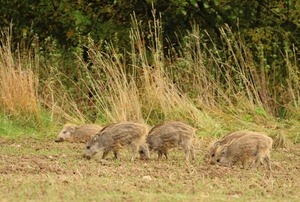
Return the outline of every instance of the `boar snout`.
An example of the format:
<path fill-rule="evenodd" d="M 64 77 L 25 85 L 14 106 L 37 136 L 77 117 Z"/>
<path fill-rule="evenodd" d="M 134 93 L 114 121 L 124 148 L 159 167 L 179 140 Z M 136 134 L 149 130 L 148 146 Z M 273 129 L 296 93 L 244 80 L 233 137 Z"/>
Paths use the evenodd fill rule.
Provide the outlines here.
<path fill-rule="evenodd" d="M 65 140 L 62 138 L 57 138 L 56 137 L 55 142 L 63 142 Z"/>
<path fill-rule="evenodd" d="M 139 150 L 140 158 L 142 160 L 149 160 L 150 159 L 150 155 L 148 150 Z"/>
<path fill-rule="evenodd" d="M 85 158 L 88 160 L 92 159 L 91 158 L 91 156 L 89 155 L 85 155 Z"/>
<path fill-rule="evenodd" d="M 142 152 L 139 152 L 140 156 L 140 160 L 149 160 L 150 159 L 150 155 L 148 153 L 148 155 Z"/>

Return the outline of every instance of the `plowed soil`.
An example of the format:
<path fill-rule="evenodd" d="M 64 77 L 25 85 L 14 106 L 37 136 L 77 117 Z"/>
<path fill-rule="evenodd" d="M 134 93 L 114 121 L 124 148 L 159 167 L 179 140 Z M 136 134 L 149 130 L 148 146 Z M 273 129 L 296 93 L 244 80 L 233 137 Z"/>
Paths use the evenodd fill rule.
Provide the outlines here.
<path fill-rule="evenodd" d="M 56 143 L 52 140 L 36 140 L 29 138 L 16 140 L 10 139 L 0 139 L 0 201 L 134 201 L 243 201 L 247 200 L 256 201 L 300 201 L 300 145 L 293 145 L 287 149 L 274 149 L 272 153 L 272 172 L 267 171 L 263 165 L 257 169 L 242 170 L 239 165 L 232 168 L 210 165 L 206 158 L 206 143 L 200 144 L 196 150 L 197 159 L 185 163 L 183 151 L 177 150 L 170 152 L 170 158 L 158 160 L 155 153 L 149 161 L 137 159 L 133 162 L 129 161 L 130 155 L 127 150 L 121 150 L 121 160 L 114 160 L 113 155 L 109 153 L 109 160 L 99 160 L 101 154 L 88 161 L 82 157 L 85 144 L 64 142 Z"/>

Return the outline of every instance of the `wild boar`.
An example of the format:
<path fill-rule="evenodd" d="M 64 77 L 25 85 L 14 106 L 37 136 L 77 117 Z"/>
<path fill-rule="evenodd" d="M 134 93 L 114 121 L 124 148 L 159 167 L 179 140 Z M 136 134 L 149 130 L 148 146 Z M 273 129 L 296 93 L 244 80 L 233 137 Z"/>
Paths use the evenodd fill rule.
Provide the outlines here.
<path fill-rule="evenodd" d="M 251 167 L 256 167 L 264 160 L 267 165 L 268 169 L 271 170 L 270 154 L 272 149 L 273 139 L 268 136 L 264 134 L 256 133 L 251 132 L 241 137 L 234 139 L 230 142 L 221 146 L 216 149 L 214 160 L 214 164 L 232 166 L 240 160 L 244 168 Z"/>
<path fill-rule="evenodd" d="M 230 142 L 234 139 L 242 137 L 249 134 L 256 134 L 255 132 L 249 131 L 237 131 L 235 132 L 234 132 L 227 134 L 224 136 L 219 140 L 211 145 L 209 149 L 209 155 L 211 164 L 214 164 L 215 160 L 214 159 L 216 150 L 221 146 Z"/>
<path fill-rule="evenodd" d="M 64 141 L 73 142 L 80 142 L 85 143 L 94 135 L 102 129 L 102 127 L 98 125 L 94 124 L 85 124 L 81 125 L 69 124 L 65 124 L 63 128 L 60 132 L 58 136 L 56 137 L 55 142 L 60 142 Z"/>
<path fill-rule="evenodd" d="M 116 159 L 118 158 L 118 154 L 120 149 L 126 146 L 131 147 L 132 154 L 131 155 L 131 160 L 133 161 L 138 150 L 141 144 L 145 141 L 146 135 L 148 131 L 148 127 L 146 124 L 142 124 L 130 122 L 123 122 L 111 124 L 105 127 L 98 133 L 89 141 L 87 143 L 85 149 L 85 158 L 90 159 L 102 149 L 103 149 L 103 153 L 102 158 L 103 160 L 107 156 L 110 151 L 113 151 Z"/>
<path fill-rule="evenodd" d="M 143 142 L 140 146 L 138 151 L 140 155 L 140 159 L 142 160 L 146 160 L 150 159 L 150 153 L 147 143 L 145 142 L 147 141 Z"/>
<path fill-rule="evenodd" d="M 185 160 L 188 161 L 190 152 L 193 160 L 195 157 L 193 144 L 193 140 L 195 135 L 195 129 L 187 124 L 180 122 L 174 121 L 172 122 L 168 122 L 158 125 L 151 129 L 148 135 L 146 141 L 150 152 L 151 151 L 158 151 L 158 159 L 161 159 L 163 153 L 167 160 L 168 158 L 168 151 L 173 148 L 180 147 L 184 148 L 185 154 Z"/>

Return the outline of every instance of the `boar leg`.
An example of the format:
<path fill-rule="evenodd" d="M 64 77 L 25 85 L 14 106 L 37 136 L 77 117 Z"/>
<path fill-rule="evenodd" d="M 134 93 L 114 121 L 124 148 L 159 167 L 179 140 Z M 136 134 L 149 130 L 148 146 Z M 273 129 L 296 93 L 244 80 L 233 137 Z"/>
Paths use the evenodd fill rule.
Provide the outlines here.
<path fill-rule="evenodd" d="M 167 160 L 168 158 L 168 152 L 166 150 L 163 152 L 165 157 L 166 157 Z"/>
<path fill-rule="evenodd" d="M 249 169 L 251 167 L 256 167 L 256 162 L 257 158 L 253 164 L 253 158 L 252 158 L 248 155 L 244 154 L 241 160 L 242 162 L 243 169 Z"/>
<path fill-rule="evenodd" d="M 185 150 L 185 160 L 188 161 L 189 157 L 189 153 L 190 151 L 187 147 Z"/>
<path fill-rule="evenodd" d="M 267 155 L 264 159 L 264 160 L 266 163 L 268 167 L 268 170 L 272 171 L 271 170 L 271 166 L 270 157 L 268 156 Z"/>
<path fill-rule="evenodd" d="M 254 167 L 257 168 L 258 164 L 262 163 L 262 158 L 263 160 L 262 154 L 258 154 L 256 158 L 254 163 Z M 264 158 L 265 158 L 265 157 L 264 156 Z"/>
<path fill-rule="evenodd" d="M 110 150 L 111 149 L 105 148 L 103 152 L 102 159 L 105 159 L 108 154 Z"/>
<path fill-rule="evenodd" d="M 119 150 L 122 148 L 122 145 L 118 143 L 117 144 L 113 146 L 113 151 L 115 159 L 118 159 Z"/>
<path fill-rule="evenodd" d="M 191 156 L 192 156 L 192 160 L 196 159 L 195 158 L 195 155 L 194 148 L 191 144 L 190 148 Z"/>
<path fill-rule="evenodd" d="M 195 158 L 194 149 L 192 145 L 188 144 L 186 145 L 188 146 L 184 146 L 185 154 L 185 159 L 187 162 L 189 158 L 189 154 L 190 152 L 193 160 Z"/>
<path fill-rule="evenodd" d="M 185 149 L 185 160 L 188 161 L 189 157 L 189 153 L 191 153 L 192 159 L 193 161 L 195 159 L 195 155 L 193 146 L 191 145 L 189 145 L 183 149 Z"/>
<path fill-rule="evenodd" d="M 167 160 L 168 158 L 168 150 L 167 152 L 166 148 L 161 148 L 157 150 L 158 152 L 158 161 L 160 158 L 161 160 L 163 153 L 166 158 Z"/>
<path fill-rule="evenodd" d="M 163 146 L 161 150 L 162 152 L 166 158 L 167 160 L 168 158 L 168 152 L 167 147 L 164 146 L 164 148 Z"/>
<path fill-rule="evenodd" d="M 138 150 L 138 147 L 136 145 L 132 145 L 132 151 L 131 160 L 132 162 L 135 158 L 135 156 Z"/>
<path fill-rule="evenodd" d="M 163 153 L 162 150 L 158 150 L 158 160 L 161 159 Z"/>
<path fill-rule="evenodd" d="M 249 161 L 249 159 L 245 159 L 242 161 L 242 165 L 243 169 L 248 169 L 252 166 L 250 165 L 251 163 Z"/>
<path fill-rule="evenodd" d="M 229 161 L 224 165 L 227 165 L 231 168 L 233 168 L 234 164 L 235 166 L 238 161 L 241 161 L 243 166 L 244 166 L 243 163 L 243 159 L 236 157 L 232 157 L 234 158 L 230 158 L 226 161 Z"/>
<path fill-rule="evenodd" d="M 118 151 L 116 150 L 113 151 L 115 159 L 118 159 Z"/>

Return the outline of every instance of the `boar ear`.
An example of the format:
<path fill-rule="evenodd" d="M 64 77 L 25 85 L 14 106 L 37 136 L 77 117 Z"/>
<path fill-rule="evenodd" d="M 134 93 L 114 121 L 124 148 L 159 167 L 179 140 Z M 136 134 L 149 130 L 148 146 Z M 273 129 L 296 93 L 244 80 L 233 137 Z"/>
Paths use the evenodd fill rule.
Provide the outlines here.
<path fill-rule="evenodd" d="M 222 156 L 223 155 L 227 152 L 227 148 L 229 147 L 225 146 L 224 146 L 221 151 Z"/>
<path fill-rule="evenodd" d="M 70 131 L 72 132 L 76 132 L 74 131 L 78 128 L 77 127 L 76 125 L 70 125 Z"/>
<path fill-rule="evenodd" d="M 214 147 L 219 147 L 220 145 L 220 141 L 216 141 L 218 142 L 214 143 Z"/>
<path fill-rule="evenodd" d="M 96 142 L 97 142 L 99 134 L 97 133 L 91 138 L 91 142 L 95 143 Z"/>

